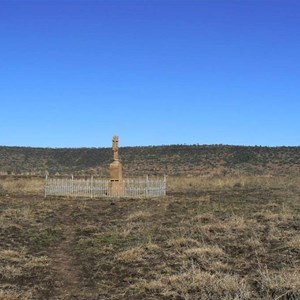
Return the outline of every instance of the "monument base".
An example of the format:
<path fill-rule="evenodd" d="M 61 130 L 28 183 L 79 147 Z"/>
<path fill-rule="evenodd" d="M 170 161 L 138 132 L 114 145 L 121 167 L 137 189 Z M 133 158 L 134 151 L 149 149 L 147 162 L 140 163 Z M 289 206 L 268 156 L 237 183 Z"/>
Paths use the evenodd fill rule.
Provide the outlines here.
<path fill-rule="evenodd" d="M 110 164 L 109 169 L 110 176 L 111 180 L 121 180 L 122 178 L 122 164 L 117 160 Z"/>
<path fill-rule="evenodd" d="M 115 180 L 110 180 L 108 187 L 108 196 L 113 197 L 120 197 L 124 196 L 125 191 L 124 188 L 124 183 L 123 181 Z"/>

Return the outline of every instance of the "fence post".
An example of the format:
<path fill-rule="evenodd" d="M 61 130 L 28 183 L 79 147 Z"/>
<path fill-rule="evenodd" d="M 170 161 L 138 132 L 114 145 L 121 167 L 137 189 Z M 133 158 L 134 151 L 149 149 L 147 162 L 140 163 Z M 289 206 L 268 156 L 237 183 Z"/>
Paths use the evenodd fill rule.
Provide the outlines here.
<path fill-rule="evenodd" d="M 90 196 L 92 200 L 93 197 L 93 176 L 91 176 L 90 185 Z"/>
<path fill-rule="evenodd" d="M 74 177 L 72 173 L 71 182 L 71 196 L 75 195 L 74 194 Z"/>
<path fill-rule="evenodd" d="M 163 179 L 164 186 L 163 187 L 164 191 L 163 195 L 166 196 L 167 185 L 166 187 L 166 185 L 167 177 L 168 176 L 164 175 L 164 181 Z"/>
<path fill-rule="evenodd" d="M 48 176 L 46 173 L 45 180 L 45 197 L 44 195 L 45 199 L 47 195 L 47 186 Z"/>
<path fill-rule="evenodd" d="M 146 175 L 145 190 L 145 196 L 148 197 L 149 195 L 149 179 L 148 175 Z"/>

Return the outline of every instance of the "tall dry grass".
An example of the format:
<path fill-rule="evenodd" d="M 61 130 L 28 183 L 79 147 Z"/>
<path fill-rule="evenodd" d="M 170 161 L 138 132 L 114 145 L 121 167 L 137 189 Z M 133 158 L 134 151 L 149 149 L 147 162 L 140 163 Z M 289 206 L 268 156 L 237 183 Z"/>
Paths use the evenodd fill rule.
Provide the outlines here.
<path fill-rule="evenodd" d="M 286 177 L 264 176 L 252 176 L 234 176 L 230 177 L 225 176 L 213 177 L 202 177 L 198 176 L 192 177 L 168 177 L 168 191 L 173 192 L 184 192 L 196 190 L 203 190 L 212 189 L 212 190 L 228 188 L 257 188 L 261 187 L 266 188 L 300 188 L 300 177 L 284 176 Z"/>
<path fill-rule="evenodd" d="M 192 177 L 177 177 L 169 176 L 167 182 L 169 192 L 190 192 L 200 190 L 216 190 L 232 188 L 270 188 L 299 189 L 300 185 L 300 177 L 294 177 L 288 176 L 284 177 L 264 176 L 235 176 L 231 177 L 227 176 L 211 177 L 202 177 L 198 176 Z M 12 177 L 7 176 L 3 177 L 0 177 L 0 195 L 11 194 L 32 194 L 43 195 L 44 191 L 45 179 L 40 177 Z"/>
<path fill-rule="evenodd" d="M 30 194 L 43 195 L 44 193 L 45 180 L 44 178 L 36 177 L 24 177 L 20 178 L 16 177 L 5 177 L 1 178 L 0 176 L 0 195 L 23 194 Z"/>

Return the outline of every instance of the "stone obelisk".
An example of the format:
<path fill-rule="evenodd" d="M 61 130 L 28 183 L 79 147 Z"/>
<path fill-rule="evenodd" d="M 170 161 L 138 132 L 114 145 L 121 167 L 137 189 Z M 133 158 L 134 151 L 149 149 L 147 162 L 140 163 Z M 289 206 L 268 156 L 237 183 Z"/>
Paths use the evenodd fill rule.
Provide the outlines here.
<path fill-rule="evenodd" d="M 121 197 L 119 196 L 124 196 L 124 185 L 122 181 L 122 165 L 120 161 L 119 160 L 119 155 L 118 151 L 119 147 L 118 144 L 119 140 L 118 136 L 114 135 L 112 143 L 112 148 L 114 153 L 113 157 L 114 161 L 110 164 L 109 169 L 110 176 L 109 191 L 110 196 Z"/>
<path fill-rule="evenodd" d="M 109 169 L 110 175 L 110 180 L 113 181 L 120 181 L 122 178 L 122 165 L 120 161 L 119 160 L 119 155 L 118 151 L 119 147 L 118 144 L 119 140 L 118 136 L 115 135 L 113 138 L 112 148 L 114 153 L 114 160 L 110 165 Z"/>

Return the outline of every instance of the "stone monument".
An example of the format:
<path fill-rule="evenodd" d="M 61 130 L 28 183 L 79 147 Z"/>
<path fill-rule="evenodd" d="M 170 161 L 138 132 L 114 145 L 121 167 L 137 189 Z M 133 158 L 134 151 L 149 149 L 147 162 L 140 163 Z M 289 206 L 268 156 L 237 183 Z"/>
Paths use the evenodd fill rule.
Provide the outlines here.
<path fill-rule="evenodd" d="M 124 192 L 124 186 L 122 180 L 122 165 L 120 161 L 119 160 L 119 153 L 118 151 L 119 147 L 118 145 L 119 139 L 117 135 L 113 136 L 112 144 L 113 154 L 114 161 L 110 164 L 109 169 L 110 177 L 109 192 L 110 196 L 122 196 Z"/>
<path fill-rule="evenodd" d="M 112 148 L 114 153 L 113 158 L 114 156 L 114 161 L 111 163 L 109 168 L 110 178 L 111 181 L 120 181 L 122 178 L 122 165 L 120 161 L 119 162 L 119 157 L 118 148 L 119 150 L 118 144 L 118 140 L 119 142 L 118 136 L 114 136 L 113 139 L 112 143 L 113 141 Z"/>

